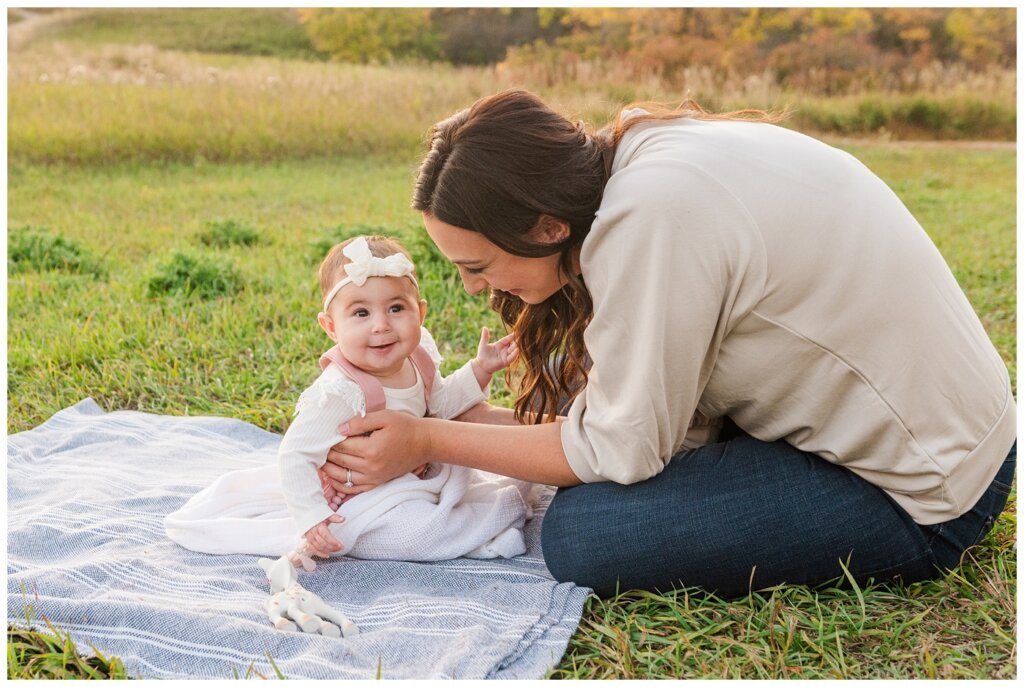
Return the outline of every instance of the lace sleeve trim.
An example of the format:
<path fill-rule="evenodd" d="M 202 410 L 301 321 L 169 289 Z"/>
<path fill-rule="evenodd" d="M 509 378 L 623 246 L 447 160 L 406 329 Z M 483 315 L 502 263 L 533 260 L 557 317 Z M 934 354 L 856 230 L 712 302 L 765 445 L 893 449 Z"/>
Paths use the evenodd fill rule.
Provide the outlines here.
<path fill-rule="evenodd" d="M 425 327 L 421 327 L 422 333 L 421 344 L 428 354 L 435 365 L 440 365 L 442 358 L 435 341 L 430 333 Z"/>
<path fill-rule="evenodd" d="M 354 382 L 346 378 L 339 378 L 328 380 L 321 378 L 301 394 L 296 404 L 295 414 L 305 409 L 322 409 L 330 402 L 336 402 L 340 400 L 352 409 L 354 415 L 365 416 L 366 412 L 365 398 L 359 386 Z"/>

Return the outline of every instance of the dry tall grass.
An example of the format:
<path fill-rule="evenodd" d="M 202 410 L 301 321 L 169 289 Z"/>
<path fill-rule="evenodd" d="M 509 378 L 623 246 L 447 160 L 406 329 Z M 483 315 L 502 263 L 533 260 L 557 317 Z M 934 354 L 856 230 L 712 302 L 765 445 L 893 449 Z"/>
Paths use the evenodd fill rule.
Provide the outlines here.
<path fill-rule="evenodd" d="M 522 56 L 513 49 L 506 61 L 498 65 L 498 70 L 507 78 L 559 88 L 573 88 L 575 84 L 586 84 L 590 87 L 612 88 L 625 86 L 647 92 L 661 92 L 684 89 L 698 95 L 747 100 L 759 105 L 771 101 L 786 93 L 779 84 L 778 74 L 772 69 L 755 72 L 718 70 L 706 65 L 694 65 L 672 70 L 622 60 L 582 59 L 573 52 L 551 48 L 546 51 L 534 48 Z M 969 96 L 1010 101 L 1016 97 L 1016 70 L 993 65 L 981 70 L 972 69 L 963 63 L 946 64 L 934 61 L 920 68 L 894 70 L 883 73 L 853 78 L 841 90 L 847 96 L 909 93 L 932 96 Z M 802 81 L 808 85 L 804 92 L 808 95 L 827 93 L 830 79 L 835 77 L 822 68 L 810 67 L 802 75 Z"/>
<path fill-rule="evenodd" d="M 707 70 L 695 69 L 684 74 L 684 87 L 674 87 L 655 74 L 629 81 L 592 63 L 577 63 L 571 75 L 552 79 L 550 73 L 506 66 L 454 68 L 446 65 L 369 66 L 176 52 L 148 46 L 106 45 L 92 47 L 57 43 L 21 50 L 8 63 L 9 153 L 12 160 L 89 163 L 155 159 L 233 161 L 397 153 L 405 154 L 418 148 L 429 124 L 499 88 L 522 87 L 538 92 L 561 111 L 601 126 L 619 106 L 633 100 L 676 102 L 691 94 L 716 108 L 795 108 L 797 115 L 789 124 L 798 128 L 833 127 L 844 132 L 872 132 L 884 126 L 891 113 L 873 111 L 866 124 L 858 120 L 858 104 L 778 92 L 770 74 L 749 76 L 734 83 L 719 83 Z M 1001 96 L 981 103 L 956 94 L 925 104 L 938 112 L 967 103 L 957 126 L 939 135 L 1012 138 L 1015 121 L 1014 105 Z M 923 72 L 920 77 L 938 89 L 955 75 Z M 1006 87 L 1000 76 L 992 76 L 986 93 L 1003 93 Z M 976 117 L 989 130 L 979 131 L 974 112 L 985 115 Z"/>
<path fill-rule="evenodd" d="M 418 144 L 426 122 L 436 120 L 494 88 L 493 74 L 487 70 L 459 70 L 438 66 L 408 67 L 400 69 L 255 58 L 220 57 L 160 50 L 150 46 L 104 46 L 94 49 L 59 45 L 22 54 L 9 65 L 9 144 L 12 158 L 97 162 L 126 157 L 171 157 L 179 159 L 250 160 L 342 154 L 362 154 L 409 148 Z"/>

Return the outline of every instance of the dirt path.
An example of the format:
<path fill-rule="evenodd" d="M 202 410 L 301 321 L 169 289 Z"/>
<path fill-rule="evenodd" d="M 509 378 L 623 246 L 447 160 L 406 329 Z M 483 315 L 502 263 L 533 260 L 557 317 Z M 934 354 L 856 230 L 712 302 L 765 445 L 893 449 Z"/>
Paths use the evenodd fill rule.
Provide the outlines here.
<path fill-rule="evenodd" d="M 944 140 L 919 140 L 897 141 L 886 140 L 875 137 L 856 138 L 852 137 L 839 137 L 822 134 L 821 139 L 831 144 L 869 146 L 883 146 L 893 148 L 938 148 L 972 150 L 993 150 L 1012 151 L 1016 149 L 1016 141 L 957 140 L 952 141 Z"/>
<path fill-rule="evenodd" d="M 33 39 L 49 29 L 74 18 L 81 13 L 81 10 L 60 10 L 44 13 L 25 8 L 8 8 L 8 52 L 15 52 L 24 49 Z M 9 22 L 12 17 L 20 20 L 13 23 Z"/>

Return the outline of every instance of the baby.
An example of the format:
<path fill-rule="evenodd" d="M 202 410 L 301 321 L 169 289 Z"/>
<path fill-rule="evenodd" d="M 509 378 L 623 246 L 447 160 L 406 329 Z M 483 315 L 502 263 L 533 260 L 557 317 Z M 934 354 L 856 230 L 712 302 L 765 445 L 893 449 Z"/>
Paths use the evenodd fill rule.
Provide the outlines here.
<path fill-rule="evenodd" d="M 511 334 L 491 344 L 487 327 L 483 328 L 476 357 L 445 378 L 436 369 L 440 358 L 432 337 L 423 326 L 427 302 L 421 298 L 412 261 L 402 246 L 390 238 L 360 236 L 333 247 L 318 270 L 324 302 L 317 322 L 336 345 L 320 358 L 321 374 L 299 397 L 295 417 L 280 445 L 278 459 L 282 492 L 302 543 L 295 553 L 302 556 L 350 553 L 361 557 L 424 560 L 470 555 L 477 557 L 518 554 L 522 549 L 520 529 L 526 513 L 525 498 L 528 485 L 505 479 L 488 479 L 485 473 L 449 465 L 429 465 L 360 495 L 342 497 L 322 484 L 320 472 L 330 448 L 345 439 L 336 428 L 352 417 L 383 408 L 450 419 L 484 400 L 493 373 L 507 367 L 517 352 Z M 347 487 L 353 481 L 349 470 Z"/>

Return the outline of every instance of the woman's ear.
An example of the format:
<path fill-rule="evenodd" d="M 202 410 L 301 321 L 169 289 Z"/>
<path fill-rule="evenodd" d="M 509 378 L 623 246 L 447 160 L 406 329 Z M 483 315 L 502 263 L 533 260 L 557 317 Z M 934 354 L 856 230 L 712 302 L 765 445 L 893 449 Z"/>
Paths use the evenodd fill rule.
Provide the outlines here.
<path fill-rule="evenodd" d="M 337 342 L 335 330 L 335 324 L 330 316 L 324 312 L 320 312 L 317 317 L 318 323 L 332 341 Z"/>
<path fill-rule="evenodd" d="M 549 215 L 542 214 L 538 223 L 534 230 L 535 234 L 534 239 L 540 243 L 551 244 L 556 244 L 561 243 L 568 239 L 571 232 L 570 227 L 568 222 Z"/>

